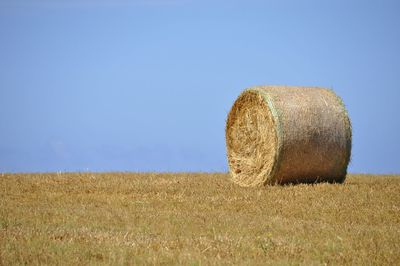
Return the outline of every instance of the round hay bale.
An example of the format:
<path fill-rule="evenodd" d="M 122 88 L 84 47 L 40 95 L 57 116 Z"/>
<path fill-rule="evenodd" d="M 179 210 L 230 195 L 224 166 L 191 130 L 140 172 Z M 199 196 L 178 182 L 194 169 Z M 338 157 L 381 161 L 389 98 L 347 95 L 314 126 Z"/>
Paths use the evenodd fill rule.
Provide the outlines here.
<path fill-rule="evenodd" d="M 228 163 L 233 181 L 242 186 L 259 186 L 269 184 L 331 182 L 344 182 L 351 153 L 351 126 L 348 114 L 342 101 L 333 91 L 323 88 L 309 87 L 263 86 L 250 88 L 243 91 L 233 105 L 228 115 L 226 126 L 226 139 Z"/>

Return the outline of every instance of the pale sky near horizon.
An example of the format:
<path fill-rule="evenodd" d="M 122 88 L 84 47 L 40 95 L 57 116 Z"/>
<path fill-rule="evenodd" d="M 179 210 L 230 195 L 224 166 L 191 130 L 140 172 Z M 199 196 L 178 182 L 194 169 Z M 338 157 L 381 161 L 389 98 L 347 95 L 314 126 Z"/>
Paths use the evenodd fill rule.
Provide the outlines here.
<path fill-rule="evenodd" d="M 349 172 L 376 173 L 400 173 L 399 109 L 400 79 L 400 1 L 293 1 L 265 1 L 123 0 L 69 0 L 0 0 L 0 172 L 97 171 L 227 171 L 224 131 L 226 116 L 233 102 L 243 89 L 257 85 L 291 85 L 331 87 L 344 100 L 349 112 L 353 128 L 353 148 Z"/>

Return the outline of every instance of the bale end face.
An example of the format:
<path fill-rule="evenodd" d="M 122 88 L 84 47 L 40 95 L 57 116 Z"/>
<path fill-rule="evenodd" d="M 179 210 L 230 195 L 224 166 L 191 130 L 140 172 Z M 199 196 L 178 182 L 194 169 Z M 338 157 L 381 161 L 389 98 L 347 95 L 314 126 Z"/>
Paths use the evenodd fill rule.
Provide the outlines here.
<path fill-rule="evenodd" d="M 238 184 L 244 186 L 259 186 L 265 184 L 270 176 L 276 163 L 277 149 L 278 141 L 274 118 L 267 103 L 261 94 L 251 90 L 247 90 L 241 94 L 234 104 L 228 116 L 226 127 L 226 142 L 228 153 L 228 161 L 233 181 Z"/>

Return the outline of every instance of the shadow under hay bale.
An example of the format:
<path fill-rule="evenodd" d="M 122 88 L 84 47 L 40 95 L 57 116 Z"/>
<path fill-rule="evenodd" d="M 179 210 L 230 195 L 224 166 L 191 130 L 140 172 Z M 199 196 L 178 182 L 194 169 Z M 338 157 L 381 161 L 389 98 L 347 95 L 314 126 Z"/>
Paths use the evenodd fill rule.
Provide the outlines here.
<path fill-rule="evenodd" d="M 228 162 L 233 181 L 242 186 L 259 186 L 268 184 L 305 183 L 328 182 L 332 183 L 344 181 L 351 153 L 351 126 L 348 114 L 342 101 L 333 91 L 324 88 L 310 87 L 262 86 L 244 90 L 233 105 L 228 115 L 226 126 L 226 139 Z"/>

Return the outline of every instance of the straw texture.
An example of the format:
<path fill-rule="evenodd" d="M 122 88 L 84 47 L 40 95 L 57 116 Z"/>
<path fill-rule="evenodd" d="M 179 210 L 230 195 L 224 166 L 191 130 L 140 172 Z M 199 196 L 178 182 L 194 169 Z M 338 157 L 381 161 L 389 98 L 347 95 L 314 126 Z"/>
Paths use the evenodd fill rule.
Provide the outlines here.
<path fill-rule="evenodd" d="M 263 86 L 246 89 L 238 98 L 229 113 L 226 125 L 226 140 L 228 161 L 232 178 L 234 182 L 242 186 L 258 186 L 268 184 L 277 184 L 307 182 L 344 182 L 351 153 L 351 125 L 348 115 L 341 99 L 332 91 L 328 89 L 312 87 Z"/>

